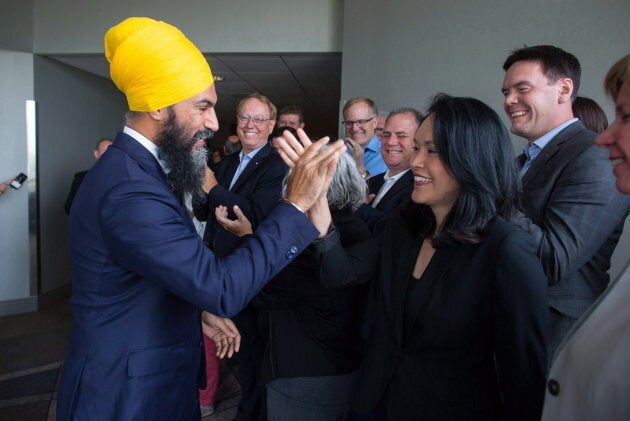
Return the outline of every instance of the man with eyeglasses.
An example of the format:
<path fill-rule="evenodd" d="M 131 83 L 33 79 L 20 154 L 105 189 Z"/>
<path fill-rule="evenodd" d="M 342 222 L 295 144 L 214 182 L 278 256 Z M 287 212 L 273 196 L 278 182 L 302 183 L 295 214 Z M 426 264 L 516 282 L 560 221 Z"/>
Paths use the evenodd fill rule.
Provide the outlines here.
<path fill-rule="evenodd" d="M 376 119 L 377 121 L 377 125 L 375 129 L 375 133 L 378 138 L 382 141 L 383 141 L 383 134 L 385 123 L 389 114 L 381 112 L 377 115 Z"/>
<path fill-rule="evenodd" d="M 375 132 L 378 122 L 376 118 L 378 114 L 378 110 L 374 101 L 366 97 L 355 97 L 348 100 L 345 104 L 343 110 L 343 124 L 345 128 L 346 144 L 355 161 L 360 172 L 367 179 L 370 175 L 384 173 L 387 169 L 380 152 L 381 145 L 381 141 Z"/>
<path fill-rule="evenodd" d="M 203 242 L 220 257 L 227 256 L 240 245 L 241 239 L 227 231 L 215 220 L 214 209 L 221 204 L 227 207 L 230 219 L 237 219 L 232 209 L 236 204 L 251 222 L 254 229 L 270 213 L 282 196 L 282 181 L 288 169 L 278 154 L 268 143 L 268 138 L 275 127 L 277 110 L 274 104 L 266 97 L 258 93 L 254 93 L 241 100 L 237 107 L 237 127 L 236 131 L 242 146 L 242 151 L 225 157 L 218 166 L 214 177 L 206 178 L 206 185 L 210 187 L 208 195 L 197 195 L 193 201 L 194 213 L 198 220 L 207 221 Z M 242 336 L 241 348 L 237 356 L 237 362 L 242 391 L 236 420 L 255 420 L 264 418 L 264 402 L 261 398 L 264 385 L 259 384 L 259 357 L 264 349 L 264 339 L 257 335 L 258 310 L 249 304 L 233 319 Z"/>

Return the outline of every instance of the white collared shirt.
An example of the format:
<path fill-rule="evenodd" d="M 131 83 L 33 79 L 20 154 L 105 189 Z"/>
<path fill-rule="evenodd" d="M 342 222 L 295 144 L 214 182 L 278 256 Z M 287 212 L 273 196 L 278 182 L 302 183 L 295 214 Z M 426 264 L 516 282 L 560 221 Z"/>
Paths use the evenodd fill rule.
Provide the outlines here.
<path fill-rule="evenodd" d="M 159 149 L 157 145 L 146 137 L 133 129 L 125 125 L 123 128 L 123 132 L 131 137 L 137 141 L 149 151 L 156 159 L 166 174 L 170 171 L 170 169 L 164 160 L 160 159 L 158 153 Z"/>
<path fill-rule="evenodd" d="M 391 188 L 404 174 L 411 169 L 408 169 L 394 176 L 389 177 L 389 170 L 385 173 L 383 177 L 385 181 L 376 196 L 372 202 L 371 207 L 375 208 L 384 196 Z"/>

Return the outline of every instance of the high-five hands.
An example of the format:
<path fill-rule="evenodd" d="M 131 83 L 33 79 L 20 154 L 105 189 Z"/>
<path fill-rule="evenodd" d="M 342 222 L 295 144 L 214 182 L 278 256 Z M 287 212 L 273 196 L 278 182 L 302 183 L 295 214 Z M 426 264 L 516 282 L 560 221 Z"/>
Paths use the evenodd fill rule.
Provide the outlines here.
<path fill-rule="evenodd" d="M 279 149 L 279 153 L 283 160 L 292 170 L 288 180 L 285 199 L 296 205 L 305 212 L 315 204 L 322 192 L 327 192 L 335 170 L 338 158 L 346 149 L 344 142 L 340 140 L 329 144 L 329 137 L 324 137 L 313 143 L 302 129 L 297 129 L 299 140 L 286 130 L 281 138 L 277 138 L 276 143 Z"/>

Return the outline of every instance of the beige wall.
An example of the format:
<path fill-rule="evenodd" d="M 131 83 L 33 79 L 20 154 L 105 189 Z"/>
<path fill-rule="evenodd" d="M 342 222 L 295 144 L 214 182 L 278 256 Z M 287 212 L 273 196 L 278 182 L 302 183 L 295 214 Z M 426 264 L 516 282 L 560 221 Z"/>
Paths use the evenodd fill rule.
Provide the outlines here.
<path fill-rule="evenodd" d="M 577 56 L 582 66 L 581 95 L 591 97 L 600 103 L 611 120 L 614 116 L 612 102 L 604 96 L 602 84 L 605 73 L 616 60 L 630 51 L 630 3 L 626 0 L 566 0 L 560 1 L 538 0 L 523 1 L 487 0 L 474 2 L 462 0 L 444 1 L 424 1 L 402 0 L 391 2 L 372 0 L 346 0 L 344 12 L 342 75 L 342 100 L 358 95 L 370 96 L 380 108 L 387 110 L 402 106 L 412 106 L 425 109 L 431 97 L 439 91 L 453 95 L 475 97 L 491 105 L 505 120 L 500 89 L 504 74 L 501 67 L 509 52 L 524 45 L 552 44 L 571 52 Z M 630 228 L 626 230 L 613 257 L 612 277 L 616 276 L 625 266 L 630 255 Z M 525 143 L 522 139 L 513 137 L 515 152 L 519 152 Z"/>
<path fill-rule="evenodd" d="M 339 0 L 267 0 L 263 1 L 233 0 L 220 2 L 207 0 L 162 0 L 142 1 L 114 0 L 107 1 L 87 0 L 34 0 L 34 35 L 35 53 L 101 53 L 103 49 L 103 35 L 108 28 L 128 16 L 146 16 L 166 21 L 182 29 L 196 46 L 204 52 L 214 53 L 231 52 L 339 52 L 341 47 L 341 23 L 343 15 L 343 2 Z"/>

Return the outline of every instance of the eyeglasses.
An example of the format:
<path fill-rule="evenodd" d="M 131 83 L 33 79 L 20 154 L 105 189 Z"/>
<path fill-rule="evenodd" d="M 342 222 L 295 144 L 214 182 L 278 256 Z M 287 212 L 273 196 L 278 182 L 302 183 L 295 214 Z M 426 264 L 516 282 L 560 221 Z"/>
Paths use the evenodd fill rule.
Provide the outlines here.
<path fill-rule="evenodd" d="M 353 121 L 349 120 L 345 120 L 341 123 L 344 124 L 346 128 L 350 129 L 351 128 L 356 124 L 357 126 L 362 127 L 367 123 L 375 118 L 377 116 L 374 116 L 368 119 L 361 119 Z"/>
<path fill-rule="evenodd" d="M 257 127 L 261 125 L 267 121 L 271 120 L 271 118 L 265 118 L 261 116 L 253 116 L 241 115 L 237 115 L 237 119 L 239 124 L 248 124 L 250 120 L 252 121 L 253 125 Z"/>

